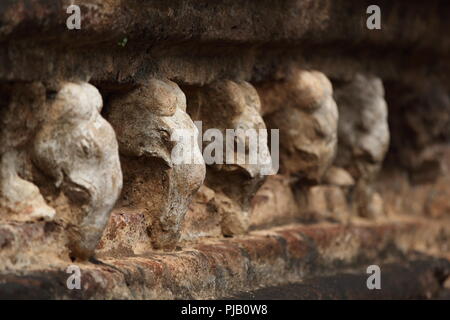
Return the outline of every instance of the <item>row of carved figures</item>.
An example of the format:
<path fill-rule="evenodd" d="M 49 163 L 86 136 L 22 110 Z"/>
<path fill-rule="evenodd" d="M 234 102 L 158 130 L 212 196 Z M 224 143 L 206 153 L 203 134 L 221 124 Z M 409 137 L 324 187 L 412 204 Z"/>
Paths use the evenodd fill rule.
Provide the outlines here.
<path fill-rule="evenodd" d="M 86 82 L 60 82 L 51 85 L 39 82 L 14 84 L 7 104 L 0 109 L 0 221 L 31 222 L 41 220 L 54 221 L 63 226 L 68 235 L 68 246 L 74 256 L 84 259 L 92 256 L 106 226 L 112 209 L 116 206 L 145 209 L 150 237 L 154 248 L 171 250 L 176 246 L 185 214 L 192 197 L 204 182 L 215 189 L 222 202 L 222 229 L 225 236 L 247 232 L 250 212 L 250 200 L 266 178 L 261 172 L 262 164 L 214 164 L 206 168 L 199 145 L 195 145 L 192 164 L 175 163 L 171 156 L 174 144 L 170 137 L 175 130 L 182 129 L 198 134 L 194 121 L 202 120 L 203 130 L 214 128 L 223 131 L 240 127 L 259 129 L 273 128 L 279 130 L 281 172 L 294 176 L 297 182 L 312 185 L 321 183 L 332 167 L 335 179 L 356 184 L 369 204 L 374 195 L 369 187 L 379 168 L 389 145 L 389 132 L 387 124 L 387 110 L 381 81 L 375 77 L 357 75 L 334 91 L 331 82 L 324 74 L 316 71 L 295 70 L 289 77 L 282 81 L 253 85 L 245 81 L 221 80 L 202 86 L 180 86 L 168 79 L 149 79 L 130 91 L 110 96 L 104 111 L 102 96 L 97 88 Z M 264 140 L 261 152 L 268 154 L 269 142 Z"/>

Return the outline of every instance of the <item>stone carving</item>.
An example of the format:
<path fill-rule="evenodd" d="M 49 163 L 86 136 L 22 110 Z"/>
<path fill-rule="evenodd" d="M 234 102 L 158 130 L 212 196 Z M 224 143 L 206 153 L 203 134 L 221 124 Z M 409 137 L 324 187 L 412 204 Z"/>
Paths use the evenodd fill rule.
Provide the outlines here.
<path fill-rule="evenodd" d="M 267 136 L 258 136 L 258 161 L 254 163 L 249 163 L 249 145 L 248 136 L 244 134 L 236 134 L 231 144 L 241 144 L 245 149 L 235 148 L 230 157 L 235 160 L 241 155 L 246 161 L 227 161 L 226 142 L 224 141 L 222 164 L 215 163 L 210 165 L 205 183 L 216 192 L 214 200 L 222 217 L 222 232 L 226 235 L 242 234 L 246 232 L 250 223 L 251 205 L 250 200 L 265 180 L 265 174 L 272 165 L 271 159 L 267 142 Z M 235 130 L 240 129 L 244 130 L 253 129 L 266 133 L 266 126 L 260 114 L 261 108 L 259 97 L 254 87 L 246 81 L 236 81 L 224 80 L 215 82 L 200 88 L 188 88 L 188 111 L 194 120 L 202 120 L 203 133 L 210 129 L 219 129 L 225 141 L 227 129 Z"/>
<path fill-rule="evenodd" d="M 321 185 L 317 185 L 308 187 L 300 188 L 297 192 L 297 197 L 303 212 L 303 219 L 310 220 L 326 219 L 346 223 L 350 220 L 350 205 L 347 200 L 353 189 L 355 183 L 353 177 L 344 169 L 332 166 L 326 172 Z"/>
<path fill-rule="evenodd" d="M 265 117 L 270 128 L 280 128 L 280 146 L 281 168 L 283 172 L 293 174 L 300 180 L 315 184 L 320 182 L 322 177 L 334 159 L 337 142 L 337 133 L 338 113 L 335 101 L 332 96 L 333 91 L 331 83 L 324 74 L 317 71 L 296 70 L 288 79 L 268 85 L 261 85 L 258 89 L 264 109 L 267 113 Z"/>
<path fill-rule="evenodd" d="M 441 84 L 431 83 L 419 88 L 401 83 L 391 83 L 387 89 L 387 96 L 392 110 L 389 119 L 393 132 L 391 145 L 393 152 L 393 160 L 407 170 L 411 182 L 415 184 L 435 182 L 442 174 L 445 167 L 444 156 L 447 145 L 450 140 L 450 100 L 448 92 Z"/>
<path fill-rule="evenodd" d="M 289 176 L 279 175 L 269 175 L 252 200 L 252 212 L 250 229 L 260 229 L 272 225 L 277 225 L 295 220 L 298 216 L 299 208 L 293 191 L 290 184 Z"/>
<path fill-rule="evenodd" d="M 174 249 L 179 238 L 181 225 L 192 197 L 202 184 L 205 176 L 205 165 L 197 143 L 198 130 L 186 112 L 186 99 L 184 94 L 174 82 L 167 80 L 151 79 L 138 88 L 122 96 L 114 98 L 111 103 L 108 118 L 115 129 L 118 137 L 124 175 L 124 193 L 119 205 L 137 210 L 144 210 L 146 214 L 149 233 L 153 247 L 157 249 Z M 190 150 L 186 154 L 192 158 L 185 161 L 174 161 L 175 148 Z M 181 130 L 192 138 L 174 141 L 177 130 Z"/>
<path fill-rule="evenodd" d="M 350 81 L 336 85 L 334 95 L 339 108 L 339 145 L 335 164 L 348 170 L 355 180 L 357 185 L 355 189 L 354 201 L 360 215 L 371 217 L 380 216 L 383 212 L 381 197 L 373 189 L 372 184 L 379 170 L 388 149 L 390 136 L 387 119 L 387 105 L 384 99 L 384 89 L 380 78 L 358 74 Z"/>
<path fill-rule="evenodd" d="M 339 145 L 336 163 L 349 171 L 355 179 L 362 179 L 370 181 L 374 178 L 380 167 L 389 146 L 389 132 L 387 120 L 387 105 L 384 99 L 384 90 L 380 78 L 365 76 L 358 73 L 351 82 L 343 84 L 335 88 L 334 95 L 338 105 L 339 111 Z"/>
<path fill-rule="evenodd" d="M 18 85 L 12 96 L 11 101 L 2 118 L 1 140 L 2 144 L 0 207 L 9 209 L 13 214 L 6 219 L 16 219 L 22 221 L 32 221 L 40 218 L 51 219 L 65 227 L 68 235 L 68 244 L 73 256 L 86 259 L 92 255 L 105 227 L 112 209 L 120 193 L 122 185 L 122 177 L 118 154 L 118 147 L 113 128 L 99 115 L 102 108 L 102 97 L 96 88 L 88 83 L 62 82 L 55 88 L 46 90 L 42 84 Z"/>
<path fill-rule="evenodd" d="M 40 219 L 52 220 L 55 215 L 55 210 L 47 204 L 36 185 L 31 182 L 31 178 L 29 155 L 29 146 L 37 129 L 38 121 L 37 117 L 39 111 L 43 111 L 45 103 L 45 87 L 40 83 L 30 83 L 28 84 L 17 84 L 13 86 L 9 103 L 1 110 L 0 121 L 0 219 L 16 221 L 36 221 Z"/>

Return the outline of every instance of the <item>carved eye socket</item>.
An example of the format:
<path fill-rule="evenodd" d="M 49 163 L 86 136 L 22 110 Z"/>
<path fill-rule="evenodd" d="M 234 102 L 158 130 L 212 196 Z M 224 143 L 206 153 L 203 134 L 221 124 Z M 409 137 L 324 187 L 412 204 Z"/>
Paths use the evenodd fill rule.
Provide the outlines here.
<path fill-rule="evenodd" d="M 81 138 L 77 144 L 77 152 L 80 157 L 85 158 L 90 158 L 94 156 L 95 156 L 96 150 L 95 142 L 89 139 L 85 138 Z"/>
<path fill-rule="evenodd" d="M 158 133 L 160 134 L 161 138 L 164 142 L 170 142 L 171 135 L 169 131 L 165 129 L 158 129 Z"/>

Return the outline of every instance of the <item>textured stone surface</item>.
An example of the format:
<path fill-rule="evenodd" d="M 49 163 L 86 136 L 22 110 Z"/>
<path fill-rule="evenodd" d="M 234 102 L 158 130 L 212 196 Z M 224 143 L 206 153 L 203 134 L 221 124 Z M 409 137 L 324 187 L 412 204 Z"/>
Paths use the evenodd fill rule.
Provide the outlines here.
<path fill-rule="evenodd" d="M 268 292 L 301 290 L 299 298 L 350 297 L 444 297 L 448 286 L 449 232 L 449 55 L 449 2 L 445 0 L 378 1 L 382 14 L 382 30 L 366 29 L 368 0 L 305 0 L 257 1 L 157 0 L 151 1 L 81 0 L 82 30 L 66 29 L 68 0 L 0 0 L 0 297 L 39 298 L 220 298 L 269 286 Z M 281 173 L 265 177 L 262 164 L 231 163 L 205 166 L 197 141 L 193 120 L 203 120 L 202 134 L 206 129 L 273 128 L 281 130 Z M 381 264 L 385 291 L 367 295 L 365 268 L 371 264 Z M 81 267 L 83 290 L 68 290 L 66 268 L 73 263 Z M 261 140 L 264 157 L 274 150 L 270 136 Z M 248 148 L 231 156 L 248 155 Z M 238 136 L 232 144 L 248 139 Z M 187 156 L 182 150 L 194 151 Z"/>
<path fill-rule="evenodd" d="M 34 220 L 41 218 L 45 218 L 52 219 L 55 213 L 54 209 L 48 206 L 42 196 L 37 186 L 23 178 L 24 174 L 23 170 L 25 159 L 25 154 L 29 153 L 29 150 L 24 150 L 37 129 L 37 122 L 33 117 L 33 111 L 39 111 L 44 108 L 45 100 L 45 87 L 39 83 L 34 83 L 27 85 L 18 85 L 13 88 L 9 102 L 1 111 L 0 147 L 1 165 L 1 179 L 0 206 L 3 212 L 2 217 L 4 221 L 9 219 L 21 221 Z"/>
<path fill-rule="evenodd" d="M 418 257 L 401 263 L 383 264 L 382 290 L 368 290 L 365 286 L 367 279 L 367 275 L 357 271 L 353 272 L 346 272 L 328 276 L 309 279 L 302 282 L 260 289 L 235 295 L 231 299 L 250 300 L 264 300 L 268 299 L 287 300 L 377 300 L 438 299 L 447 292 L 442 283 L 442 278 L 448 273 L 446 260 L 435 260 Z"/>
<path fill-rule="evenodd" d="M 195 240 L 204 237 L 218 237 L 222 236 L 222 230 L 221 225 L 222 219 L 220 211 L 217 207 L 216 194 L 213 190 L 204 185 L 203 185 L 195 195 L 188 209 L 181 234 L 181 240 L 184 241 Z"/>
<path fill-rule="evenodd" d="M 379 195 L 372 187 L 373 182 L 381 167 L 389 146 L 390 135 L 388 125 L 387 105 L 384 96 L 384 89 L 380 78 L 357 73 L 351 81 L 336 84 L 334 96 L 339 107 L 339 145 L 335 163 L 349 171 L 356 181 L 356 186 L 353 194 L 355 207 L 358 214 L 366 217 L 375 218 L 381 217 L 384 213 L 383 201 Z"/>
<path fill-rule="evenodd" d="M 334 96 L 338 105 L 339 111 L 339 146 L 336 161 L 337 165 L 344 167 L 351 173 L 354 178 L 358 180 L 371 181 L 374 177 L 379 169 L 388 149 L 389 143 L 389 130 L 387 120 L 387 105 L 384 99 L 384 91 L 382 83 L 379 78 L 357 74 L 351 82 L 340 84 L 335 88 Z"/>
<path fill-rule="evenodd" d="M 252 290 L 265 286 L 274 286 L 318 276 L 332 275 L 342 270 L 365 270 L 369 264 L 378 264 L 382 266 L 397 261 L 408 261 L 408 254 L 422 248 L 423 243 L 428 242 L 433 248 L 442 250 L 449 242 L 443 236 L 449 236 L 448 224 L 434 223 L 423 220 L 399 220 L 375 226 L 366 223 L 352 226 L 345 226 L 334 224 L 320 224 L 313 226 L 290 225 L 279 228 L 253 232 L 249 235 L 228 239 L 205 241 L 171 254 L 153 253 L 116 259 L 104 259 L 96 264 L 88 263 L 77 263 L 81 270 L 82 290 L 68 290 L 65 285 L 67 277 L 65 270 L 72 261 L 56 261 L 52 268 L 36 270 L 23 277 L 4 272 L 0 277 L 0 297 L 29 297 L 34 295 L 51 298 L 93 299 L 97 298 L 170 299 L 192 299 L 226 297 L 245 290 Z M 435 270 L 445 275 L 448 271 L 449 263 L 444 261 Z M 444 279 L 436 280 L 441 286 Z M 430 270 L 434 268 L 432 264 L 428 264 Z"/>
<path fill-rule="evenodd" d="M 446 58 L 450 44 L 449 21 L 444 17 L 450 6 L 446 0 L 412 1 L 406 5 L 402 2 L 383 0 L 377 2 L 383 9 L 383 32 L 366 29 L 367 7 L 373 3 L 368 0 L 321 0 L 313 2 L 303 0 L 242 2 L 237 0 L 220 1 L 213 6 L 206 0 L 161 0 L 144 3 L 139 0 L 130 0 L 125 7 L 121 1 L 87 0 L 79 1 L 83 15 L 82 32 L 70 32 L 65 25 L 67 14 L 65 8 L 70 4 L 70 0 L 55 0 L 50 3 L 46 0 L 18 0 L 14 1 L 2 1 L 0 9 L 0 42 L 9 44 L 0 48 L 0 76 L 2 80 L 42 80 L 55 77 L 87 80 L 90 76 L 97 81 L 118 84 L 130 83 L 150 77 L 177 79 L 190 84 L 203 84 L 219 78 L 266 80 L 283 74 L 296 65 L 307 65 L 317 70 L 324 70 L 331 76 L 346 77 L 359 70 L 375 72 L 385 79 L 406 79 L 410 82 L 420 83 L 426 76 L 448 82 L 449 67 Z M 382 59 L 377 48 L 389 49 Z M 118 45 L 125 37 L 128 41 L 125 47 Z"/>
<path fill-rule="evenodd" d="M 222 218 L 222 228 L 224 235 L 243 234 L 249 228 L 251 211 L 250 200 L 263 182 L 272 164 L 266 137 L 259 135 L 260 130 L 267 133 L 265 124 L 260 114 L 261 109 L 260 100 L 255 88 L 249 83 L 225 80 L 216 82 L 204 87 L 187 89 L 188 97 L 188 111 L 194 120 L 201 121 L 204 134 L 204 156 L 211 154 L 214 158 L 214 162 L 209 168 L 206 180 L 206 184 L 216 192 L 216 202 Z M 252 152 L 247 132 L 250 128 L 258 134 L 257 147 L 254 154 L 254 163 L 251 163 Z M 217 143 L 222 151 L 222 155 L 210 152 L 211 142 Z M 222 143 L 214 136 L 208 137 L 208 129 L 218 130 L 222 138 Z M 235 130 L 235 134 L 231 139 L 226 137 L 228 129 Z"/>
<path fill-rule="evenodd" d="M 449 198 L 450 194 L 448 188 L 450 184 L 449 167 L 450 169 L 450 149 L 447 147 L 442 150 L 442 156 L 438 159 L 442 164 L 442 174 L 432 183 L 415 183 L 411 184 L 408 172 L 396 170 L 395 171 L 388 167 L 386 171 L 382 171 L 380 178 L 377 184 L 385 203 L 386 210 L 389 215 L 399 215 L 406 211 L 409 215 L 418 216 L 426 215 L 431 219 L 444 219 L 449 216 L 450 212 L 449 207 Z"/>
<path fill-rule="evenodd" d="M 332 165 L 327 171 L 324 178 L 324 183 L 326 184 L 333 185 L 341 187 L 346 187 L 348 188 L 354 186 L 355 184 L 354 178 L 348 173 L 345 169 L 333 166 Z"/>
<path fill-rule="evenodd" d="M 296 70 L 288 80 L 270 85 L 260 86 L 259 92 L 265 110 L 275 109 L 276 111 L 266 116 L 269 127 L 280 129 L 280 149 L 281 167 L 284 172 L 294 174 L 300 179 L 316 183 L 320 182 L 325 172 L 331 164 L 334 158 L 337 145 L 337 132 L 338 114 L 336 104 L 332 96 L 332 87 L 330 82 L 324 74 L 317 71 Z"/>
<path fill-rule="evenodd" d="M 281 175 L 272 175 L 267 177 L 267 179 L 252 199 L 252 214 L 250 222 L 251 229 L 252 228 L 258 229 L 272 225 L 282 224 L 290 221 L 294 221 L 299 218 L 299 209 L 292 189 L 290 183 L 290 177 Z"/>
<path fill-rule="evenodd" d="M 13 92 L 12 98 L 2 117 L 3 124 L 1 134 L 3 148 L 2 153 L 2 170 L 0 205 L 3 209 L 2 216 L 10 214 L 5 219 L 15 221 L 34 221 L 40 218 L 54 220 L 58 223 L 64 225 L 69 235 L 69 246 L 73 255 L 86 258 L 92 255 L 106 225 L 108 218 L 122 187 L 122 177 L 115 134 L 111 127 L 101 116 L 102 98 L 97 89 L 90 84 L 63 82 L 58 84 L 54 96 L 46 97 L 44 85 L 35 83 L 28 86 L 22 86 Z M 18 128 L 24 129 L 19 135 Z"/>
<path fill-rule="evenodd" d="M 430 83 L 420 88 L 399 83 L 390 83 L 387 92 L 388 98 L 392 101 L 391 106 L 392 114 L 389 118 L 390 126 L 396 130 L 393 138 L 389 161 L 400 165 L 406 170 L 412 183 L 430 183 L 434 181 L 442 174 L 445 165 L 443 161 L 446 146 L 450 140 L 450 99 L 447 91 L 439 84 Z"/>
<path fill-rule="evenodd" d="M 304 215 L 309 219 L 325 219 L 333 221 L 339 221 L 344 223 L 349 221 L 349 215 L 350 209 L 347 200 L 347 196 L 344 190 L 336 186 L 318 185 L 320 186 L 313 186 L 307 189 L 304 195 L 298 195 L 303 210 L 305 211 Z"/>
<path fill-rule="evenodd" d="M 187 209 L 192 197 L 202 184 L 205 176 L 205 165 L 197 143 L 198 130 L 186 112 L 186 102 L 185 95 L 177 85 L 171 81 L 152 79 L 141 87 L 125 95 L 112 100 L 108 115 L 108 119 L 116 130 L 118 138 L 124 173 L 124 180 L 125 190 L 118 205 L 146 211 L 147 226 L 154 248 L 173 249 L 180 236 L 180 231 Z M 175 162 L 175 148 L 185 148 L 189 151 L 181 155 L 191 159 L 180 159 L 185 161 Z M 177 130 L 183 130 L 189 139 L 182 139 L 177 142 Z"/>

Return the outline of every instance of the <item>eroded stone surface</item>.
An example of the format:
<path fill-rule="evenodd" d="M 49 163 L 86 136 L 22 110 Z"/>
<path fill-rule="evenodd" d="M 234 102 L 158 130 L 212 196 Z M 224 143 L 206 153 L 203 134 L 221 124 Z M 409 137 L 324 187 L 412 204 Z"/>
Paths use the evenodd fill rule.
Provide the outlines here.
<path fill-rule="evenodd" d="M 252 232 L 248 235 L 225 239 L 214 239 L 200 242 L 184 249 L 170 254 L 158 253 L 122 258 L 104 258 L 100 264 L 80 263 L 82 279 L 82 290 L 68 290 L 66 284 L 68 274 L 64 271 L 71 262 L 60 263 L 21 275 L 5 272 L 0 275 L 0 297 L 15 297 L 14 293 L 35 297 L 85 299 L 207 299 L 222 298 L 243 290 L 251 290 L 262 287 L 296 281 L 303 281 L 311 277 L 353 269 L 359 274 L 375 261 L 384 265 L 390 261 L 406 262 L 403 255 L 423 249 L 422 244 L 429 243 L 429 247 L 444 251 L 449 245 L 447 240 L 450 230 L 446 224 L 423 220 L 395 220 L 390 223 L 373 225 L 355 224 L 346 226 L 335 224 L 300 225 L 296 224 Z M 449 262 L 444 260 L 443 268 L 432 268 L 445 276 L 449 270 Z"/>
<path fill-rule="evenodd" d="M 241 234 L 247 231 L 250 221 L 251 211 L 250 200 L 263 182 L 272 165 L 267 142 L 267 135 L 258 135 L 257 160 L 250 164 L 250 142 L 245 130 L 252 129 L 259 134 L 259 132 L 267 133 L 265 124 L 260 114 L 261 108 L 259 96 L 252 85 L 244 81 L 237 82 L 228 80 L 222 80 L 200 88 L 188 88 L 188 113 L 196 120 L 202 121 L 202 126 L 204 134 L 204 140 L 213 139 L 208 137 L 208 129 L 214 129 L 219 131 L 224 139 L 222 146 L 223 154 L 219 157 L 214 153 L 215 158 L 208 171 L 206 184 L 216 192 L 215 199 L 217 206 L 222 218 L 222 230 L 225 235 Z M 227 140 L 227 130 L 242 130 L 241 134 L 237 131 L 235 136 Z M 210 141 L 204 141 L 204 155 L 209 152 Z M 240 150 L 238 144 L 245 147 Z M 228 149 L 231 143 L 232 150 Z"/>
<path fill-rule="evenodd" d="M 351 175 L 345 169 L 334 166 L 331 166 L 327 171 L 324 177 L 324 183 L 326 184 L 333 185 L 341 187 L 350 187 L 354 185 L 355 181 Z"/>
<path fill-rule="evenodd" d="M 337 84 L 334 94 L 339 110 L 339 142 L 338 151 L 335 163 L 349 171 L 356 182 L 353 200 L 358 214 L 367 217 L 376 218 L 384 215 L 383 202 L 380 196 L 373 188 L 373 182 L 379 171 L 389 146 L 390 138 L 387 115 L 387 105 L 384 99 L 384 89 L 381 81 L 378 77 L 356 74 L 351 81 Z"/>
<path fill-rule="evenodd" d="M 376 175 L 380 168 L 389 146 L 389 130 L 387 120 L 387 105 L 384 99 L 384 89 L 381 81 L 379 78 L 357 74 L 352 81 L 339 85 L 335 89 L 334 96 L 338 105 L 339 113 L 339 141 L 338 154 L 336 158 L 336 164 L 345 168 L 350 172 L 355 179 L 360 180 L 372 181 Z"/>
<path fill-rule="evenodd" d="M 367 1 L 241 1 L 233 0 L 207 5 L 200 0 L 170 1 L 79 0 L 82 13 L 82 32 L 64 28 L 66 1 L 17 0 L 0 2 L 0 297 L 39 298 L 219 298 L 237 291 L 319 276 L 318 284 L 339 278 L 344 268 L 354 268 L 358 275 L 370 263 L 401 263 L 402 276 L 388 272 L 397 284 L 394 290 L 402 297 L 417 289 L 427 297 L 448 274 L 448 268 L 436 268 L 426 260 L 418 269 L 403 258 L 410 249 L 450 257 L 448 148 L 449 136 L 449 36 L 448 1 L 439 0 L 399 2 L 380 0 L 384 33 L 364 28 Z M 252 123 L 253 113 L 245 108 L 240 116 L 235 105 L 255 105 L 252 92 L 241 80 L 252 82 L 260 90 L 263 103 L 260 113 L 270 119 L 280 113 L 278 130 L 309 149 L 288 154 L 285 144 L 282 155 L 286 170 L 282 176 L 270 176 L 259 189 L 258 167 L 224 165 L 210 170 L 207 182 L 188 205 L 186 199 L 197 183 L 181 183 L 200 180 L 196 166 L 183 167 L 184 172 L 192 171 L 193 177 L 179 171 L 182 166 L 171 158 L 176 147 L 168 142 L 179 108 L 184 109 L 184 95 L 173 82 L 156 80 L 144 81 L 149 78 L 172 79 L 184 87 L 204 90 L 229 78 L 232 88 L 219 88 L 226 93 L 211 93 L 212 109 L 204 121 L 226 112 L 226 118 Z M 66 99 L 67 112 L 50 108 L 62 88 L 48 84 L 56 79 L 83 79 L 97 85 L 108 105 L 101 113 L 109 113 L 109 102 L 139 105 L 145 100 L 142 125 L 135 128 L 124 120 L 122 164 L 126 171 L 124 195 L 115 209 L 96 252 L 97 263 L 69 259 L 67 243 L 81 241 L 75 231 L 92 232 L 79 227 L 85 214 L 97 214 L 112 201 L 107 188 L 103 199 L 86 186 L 103 184 L 97 176 L 110 166 L 88 156 L 90 143 L 72 144 L 72 136 L 91 131 L 93 122 L 79 98 L 84 95 L 94 105 L 99 97 L 81 84 L 81 93 Z M 354 85 L 354 73 L 377 74 L 386 89 L 392 141 L 388 165 L 377 175 L 380 151 L 370 147 L 362 157 L 358 150 L 378 143 L 364 122 L 369 111 L 350 112 L 348 136 L 350 160 L 335 161 L 324 142 L 331 137 L 322 110 L 331 88 L 317 72 L 303 72 L 296 83 L 297 69 L 319 70 L 333 81 L 338 90 L 349 85 L 352 89 L 345 94 L 359 104 L 374 104 L 382 95 L 371 93 L 372 77 L 365 76 L 367 84 Z M 82 290 L 68 290 L 66 267 L 75 262 L 82 270 Z M 160 238 L 168 249 L 173 248 L 182 211 L 171 207 L 187 208 L 181 239 L 172 253 L 155 252 Z M 376 217 L 387 211 L 389 221 L 363 219 L 350 214 L 355 208 L 364 217 Z M 319 285 L 313 295 L 323 298 L 333 286 Z M 271 227 L 305 219 L 311 213 L 309 224 Z M 35 137 L 40 139 L 39 147 L 51 152 L 34 152 Z M 386 291 L 364 291 L 365 295 L 381 297 Z M 339 288 L 338 292 L 348 297 L 355 291 Z M 263 229 L 239 237 L 249 227 Z M 109 142 L 102 139 L 100 148 L 107 153 Z M 150 113 L 155 120 L 145 129 Z M 333 224 L 316 222 L 325 219 Z M 328 272 L 338 275 L 327 278 Z"/>
<path fill-rule="evenodd" d="M 72 249 L 76 255 L 86 257 L 92 254 L 101 236 L 112 209 L 120 193 L 122 186 L 122 176 L 118 153 L 118 147 L 115 134 L 110 125 L 101 117 L 102 99 L 97 89 L 88 83 L 63 83 L 54 100 L 49 103 L 46 114 L 47 118 L 41 126 L 35 137 L 32 153 L 32 159 L 36 166 L 50 178 L 54 186 L 62 190 L 70 208 L 70 213 L 61 214 L 61 219 L 68 223 Z M 52 201 L 58 202 L 60 195 Z"/>
<path fill-rule="evenodd" d="M 46 95 L 46 89 L 42 84 L 18 85 L 12 95 L 11 101 L 7 109 L 3 110 L 1 138 L 3 147 L 2 154 L 0 207 L 7 210 L 2 210 L 2 217 L 8 220 L 25 221 L 35 221 L 41 218 L 53 220 L 65 227 L 68 234 L 69 246 L 73 255 L 83 258 L 91 256 L 101 236 L 122 186 L 122 178 L 115 135 L 110 125 L 101 117 L 102 97 L 96 88 L 87 83 L 63 82 L 48 90 L 54 90 L 54 95 Z M 22 128 L 19 135 L 18 128 Z"/>
<path fill-rule="evenodd" d="M 444 219 L 450 215 L 450 191 L 447 186 L 450 186 L 450 147 L 442 149 L 442 155 L 439 159 L 442 165 L 442 172 L 433 183 L 411 183 L 411 177 L 409 171 L 393 170 L 389 167 L 381 171 L 377 186 L 385 204 L 385 209 L 390 216 L 400 215 L 405 212 L 412 216 L 421 216 L 425 214 L 429 219 Z"/>
<path fill-rule="evenodd" d="M 443 161 L 446 148 L 450 140 L 450 100 L 448 92 L 439 84 L 432 83 L 420 88 L 400 83 L 389 83 L 387 94 L 392 110 L 389 119 L 390 125 L 393 131 L 390 162 L 402 166 L 407 172 L 412 183 L 432 183 L 444 172 L 444 165 Z"/>
<path fill-rule="evenodd" d="M 332 166 L 326 172 L 321 185 L 309 186 L 299 186 L 295 190 L 300 209 L 301 209 L 303 219 L 316 221 L 324 219 L 334 221 L 338 221 L 342 223 L 349 223 L 351 215 L 351 207 L 352 201 L 349 201 L 353 193 L 355 182 L 352 176 L 343 168 Z"/>
<path fill-rule="evenodd" d="M 218 209 L 216 199 L 216 193 L 205 185 L 202 185 L 193 198 L 186 215 L 181 234 L 181 240 L 184 241 L 195 240 L 207 237 L 221 237 L 222 233 L 221 226 L 222 218 Z"/>
<path fill-rule="evenodd" d="M 198 132 L 192 121 L 186 112 L 186 100 L 184 94 L 176 84 L 168 80 L 151 79 L 138 89 L 119 97 L 114 98 L 111 103 L 108 118 L 116 131 L 118 138 L 124 173 L 124 192 L 119 205 L 135 209 L 143 209 L 146 213 L 148 230 L 154 248 L 173 249 L 178 241 L 183 220 L 192 197 L 202 184 L 205 176 L 205 165 L 196 141 Z M 185 148 L 189 150 L 188 156 L 193 157 L 185 162 L 175 162 L 173 156 L 175 148 Z M 173 140 L 178 130 L 183 130 L 191 139 L 178 141 Z"/>
<path fill-rule="evenodd" d="M 37 112 L 43 111 L 45 103 L 45 87 L 40 83 L 32 83 L 28 84 L 18 84 L 13 86 L 9 104 L 1 110 L 0 120 L 1 122 L 0 133 L 0 218 L 4 221 L 12 220 L 19 221 L 35 221 L 42 218 L 51 220 L 55 214 L 55 210 L 47 205 L 38 188 L 31 181 L 30 164 L 27 158 L 30 141 L 37 130 L 38 123 Z M 28 180 L 24 177 L 28 175 Z"/>
<path fill-rule="evenodd" d="M 334 185 L 324 184 L 301 188 L 295 189 L 296 198 L 301 212 L 301 219 L 306 222 L 315 222 L 325 220 L 339 222 L 344 224 L 349 222 L 351 217 L 351 204 L 353 203 L 348 201 L 352 189 Z"/>
<path fill-rule="evenodd" d="M 280 175 L 272 175 L 267 177 L 265 182 L 252 199 L 252 205 L 251 228 L 260 229 L 272 225 L 276 225 L 288 222 L 295 221 L 299 216 L 299 209 L 293 192 L 291 188 L 290 176 Z"/>
<path fill-rule="evenodd" d="M 334 159 L 337 143 L 337 132 L 338 114 L 336 105 L 332 95 L 332 86 L 329 80 L 323 73 L 316 71 L 295 70 L 289 78 L 284 81 L 258 87 L 264 110 L 276 110 L 265 116 L 270 128 L 280 128 L 280 146 L 281 168 L 284 172 L 296 175 L 300 179 L 315 183 L 319 182 Z"/>

